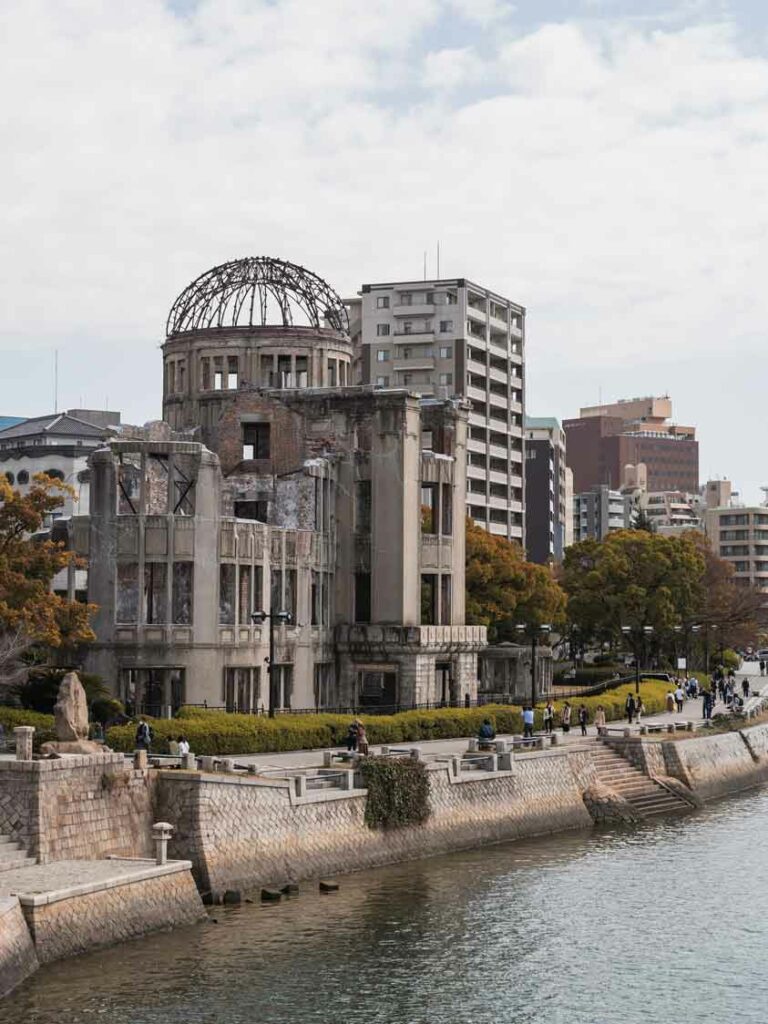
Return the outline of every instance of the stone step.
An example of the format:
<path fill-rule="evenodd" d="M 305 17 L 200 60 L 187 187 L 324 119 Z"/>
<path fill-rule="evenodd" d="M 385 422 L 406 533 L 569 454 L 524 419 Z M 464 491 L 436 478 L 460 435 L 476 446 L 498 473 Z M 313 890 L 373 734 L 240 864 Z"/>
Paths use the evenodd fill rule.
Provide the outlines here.
<path fill-rule="evenodd" d="M 4 845 L 13 843 L 15 842 L 10 836 L 6 835 L 0 834 L 0 849 Z"/>
<path fill-rule="evenodd" d="M 682 802 L 668 794 L 660 794 L 646 796 L 635 799 L 629 801 L 632 805 L 642 809 L 646 809 L 654 807 L 670 807 L 678 808 L 682 806 Z"/>
<path fill-rule="evenodd" d="M 10 858 L 16 857 L 21 853 L 26 854 L 26 852 L 18 842 L 12 842 L 0 846 L 0 863 L 1 863 Z"/>
<path fill-rule="evenodd" d="M 23 852 L 18 852 L 16 856 L 0 859 L 0 873 L 17 868 L 32 866 L 36 864 L 36 860 Z"/>

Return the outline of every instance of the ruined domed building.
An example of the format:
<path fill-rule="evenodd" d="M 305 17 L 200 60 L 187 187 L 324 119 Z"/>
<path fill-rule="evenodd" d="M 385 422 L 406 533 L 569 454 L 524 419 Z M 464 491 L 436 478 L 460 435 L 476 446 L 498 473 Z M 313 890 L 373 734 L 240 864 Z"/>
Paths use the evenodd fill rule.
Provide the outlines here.
<path fill-rule="evenodd" d="M 111 683 L 120 699 L 154 714 L 189 703 L 238 709 L 367 708 L 440 702 L 457 703 L 476 696 L 477 652 L 485 644 L 485 628 L 464 625 L 464 536 L 467 412 L 459 400 L 421 400 L 406 390 L 353 386 L 353 354 L 344 302 L 323 280 L 303 268 L 277 259 L 248 258 L 213 268 L 188 286 L 171 306 L 163 352 L 163 423 L 110 443 L 91 456 L 91 515 L 74 523 L 79 550 L 90 552 L 89 599 L 99 606 L 87 667 Z M 274 659 L 271 689 L 268 674 L 271 627 Z"/>

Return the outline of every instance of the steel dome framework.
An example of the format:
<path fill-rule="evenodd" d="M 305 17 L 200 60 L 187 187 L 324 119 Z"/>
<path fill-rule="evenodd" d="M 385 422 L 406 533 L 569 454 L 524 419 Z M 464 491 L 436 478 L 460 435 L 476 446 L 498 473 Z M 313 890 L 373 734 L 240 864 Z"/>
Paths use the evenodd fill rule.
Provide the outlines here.
<path fill-rule="evenodd" d="M 319 329 L 327 327 L 348 334 L 349 324 L 347 311 L 340 296 L 319 276 L 296 264 L 269 257 L 251 257 L 232 261 L 213 268 L 196 279 L 178 296 L 169 313 L 166 328 L 167 337 L 187 332 L 215 328 L 238 328 L 280 326 L 307 326 Z M 273 320 L 276 310 L 279 323 Z"/>

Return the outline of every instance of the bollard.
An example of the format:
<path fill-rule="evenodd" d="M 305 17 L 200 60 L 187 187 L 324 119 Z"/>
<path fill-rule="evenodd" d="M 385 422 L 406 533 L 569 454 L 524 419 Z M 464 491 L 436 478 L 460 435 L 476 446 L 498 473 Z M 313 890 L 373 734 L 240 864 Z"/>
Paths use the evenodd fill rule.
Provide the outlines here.
<path fill-rule="evenodd" d="M 642 735 L 647 735 L 648 733 L 648 727 L 645 725 L 641 725 L 639 731 L 641 736 Z"/>
<path fill-rule="evenodd" d="M 144 749 L 139 749 L 134 752 L 133 765 L 135 770 L 146 770 L 148 767 L 148 752 Z"/>
<path fill-rule="evenodd" d="M 421 753 L 421 749 L 418 747 L 412 747 L 409 751 L 409 755 L 411 759 L 416 761 L 420 760 Z"/>
<path fill-rule="evenodd" d="M 215 772 L 215 757 L 208 755 L 203 755 L 201 758 L 201 770 L 204 772 Z"/>
<path fill-rule="evenodd" d="M 33 758 L 33 736 L 36 728 L 30 726 L 19 726 L 14 728 L 14 732 L 16 739 L 16 761 L 31 761 Z"/>
<path fill-rule="evenodd" d="M 305 775 L 294 776 L 295 796 L 298 798 L 306 797 L 307 793 L 307 780 Z"/>
<path fill-rule="evenodd" d="M 500 771 L 513 771 L 513 754 L 510 750 L 506 752 L 498 755 L 498 766 Z"/>
<path fill-rule="evenodd" d="M 630 728 L 626 728 L 623 730 L 623 734 L 624 738 L 630 738 L 631 736 L 631 730 Z"/>
<path fill-rule="evenodd" d="M 550 735 L 550 743 L 552 747 L 557 746 L 561 743 L 561 738 L 559 734 L 553 732 Z"/>
<path fill-rule="evenodd" d="M 323 766 L 327 768 L 332 766 L 334 752 L 330 750 L 325 750 L 327 751 L 323 751 Z"/>
<path fill-rule="evenodd" d="M 478 751 L 478 740 L 475 738 L 470 738 L 468 742 L 468 751 L 473 753 Z"/>
<path fill-rule="evenodd" d="M 686 731 L 690 732 L 694 731 L 694 722 L 692 721 L 687 721 L 686 724 Z"/>
<path fill-rule="evenodd" d="M 173 826 L 167 822 L 157 822 L 152 827 L 152 836 L 155 842 L 156 850 L 156 864 L 163 865 L 167 863 L 167 845 L 173 831 Z"/>
<path fill-rule="evenodd" d="M 354 787 L 354 778 L 355 774 L 354 771 L 344 771 L 341 776 L 341 782 L 340 789 L 344 791 L 351 791 Z"/>
<path fill-rule="evenodd" d="M 383 756 L 388 756 L 390 751 L 390 747 L 386 745 L 382 745 L 380 751 L 380 755 Z"/>
<path fill-rule="evenodd" d="M 219 763 L 219 771 L 225 773 L 235 773 L 235 763 L 234 759 L 222 759 Z"/>
<path fill-rule="evenodd" d="M 461 759 L 460 755 L 452 755 L 449 762 L 449 774 L 454 778 L 459 778 L 461 771 Z"/>
<path fill-rule="evenodd" d="M 491 772 L 498 772 L 498 766 L 499 756 L 496 754 L 489 754 L 486 763 L 486 771 Z"/>
<path fill-rule="evenodd" d="M 181 768 L 184 770 L 195 771 L 197 768 L 197 762 L 195 754 L 191 752 L 182 755 L 181 762 Z"/>
<path fill-rule="evenodd" d="M 675 727 L 674 723 L 671 723 L 667 724 L 667 732 L 670 733 L 674 733 L 675 731 Z"/>
<path fill-rule="evenodd" d="M 510 741 L 502 739 L 495 741 L 495 750 L 498 755 L 502 755 L 507 753 L 509 748 L 508 745 Z"/>

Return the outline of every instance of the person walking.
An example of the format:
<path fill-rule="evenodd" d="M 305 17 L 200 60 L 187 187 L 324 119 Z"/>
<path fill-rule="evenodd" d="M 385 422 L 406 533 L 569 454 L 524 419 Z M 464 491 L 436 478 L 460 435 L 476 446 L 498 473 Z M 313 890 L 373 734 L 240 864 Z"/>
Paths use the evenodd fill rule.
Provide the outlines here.
<path fill-rule="evenodd" d="M 523 712 L 523 735 L 524 739 L 533 738 L 534 728 L 534 709 L 530 706 L 525 706 Z"/>
<path fill-rule="evenodd" d="M 578 719 L 582 736 L 587 736 L 588 712 L 586 706 L 582 703 L 578 710 Z"/>
<path fill-rule="evenodd" d="M 552 702 L 548 700 L 543 713 L 543 725 L 545 733 L 550 733 L 553 731 L 554 721 L 554 708 Z"/>
<path fill-rule="evenodd" d="M 674 693 L 674 695 L 677 713 L 682 713 L 685 699 L 685 694 L 679 683 Z"/>
<path fill-rule="evenodd" d="M 637 724 L 640 725 L 642 720 L 642 718 L 645 713 L 645 707 L 641 695 L 638 695 L 636 701 L 636 706 L 635 715 Z"/>
<path fill-rule="evenodd" d="M 358 720 L 357 733 L 357 753 L 363 755 L 368 755 L 369 751 L 369 747 L 366 730 L 362 721 Z"/>
<path fill-rule="evenodd" d="M 569 733 L 570 729 L 572 708 L 568 701 L 565 700 L 561 714 L 562 729 L 563 733 Z"/>
<path fill-rule="evenodd" d="M 602 705 L 598 705 L 595 711 L 594 722 L 598 736 L 605 730 L 606 722 L 606 718 L 605 711 Z"/>
<path fill-rule="evenodd" d="M 670 690 L 666 695 L 665 701 L 666 703 L 666 709 L 667 713 L 673 713 L 675 709 L 675 698 L 674 691 Z"/>
<path fill-rule="evenodd" d="M 152 736 L 152 729 L 142 716 L 137 727 L 135 738 L 136 749 L 149 751 L 151 746 Z"/>
<path fill-rule="evenodd" d="M 636 701 L 631 691 L 627 696 L 625 703 L 625 710 L 627 717 L 628 723 L 632 724 L 636 708 Z"/>
<path fill-rule="evenodd" d="M 742 692 L 745 699 L 749 698 L 750 694 L 750 686 L 749 679 L 745 676 L 742 681 Z"/>

